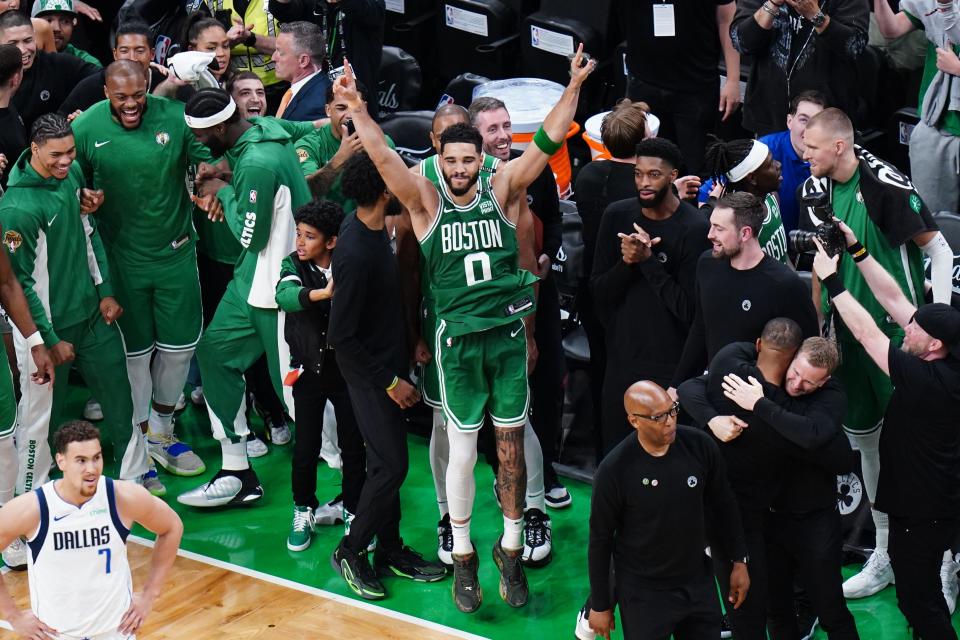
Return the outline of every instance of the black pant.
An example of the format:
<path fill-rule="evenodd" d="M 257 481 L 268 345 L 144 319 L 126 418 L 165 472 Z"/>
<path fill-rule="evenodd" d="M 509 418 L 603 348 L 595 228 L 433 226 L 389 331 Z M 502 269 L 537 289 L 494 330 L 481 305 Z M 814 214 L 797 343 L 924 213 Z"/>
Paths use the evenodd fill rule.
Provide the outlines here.
<path fill-rule="evenodd" d="M 835 507 L 804 514 L 773 512 L 767 514 L 765 532 L 768 568 L 769 598 L 768 623 L 771 640 L 800 640 L 794 607 L 794 578 L 798 576 L 821 626 L 831 640 L 859 639 L 854 619 L 846 606 L 842 588 L 842 531 L 840 514 Z"/>
<path fill-rule="evenodd" d="M 532 401 L 531 423 L 541 445 L 545 478 L 554 478 L 553 464 L 556 460 L 557 443 L 559 438 L 563 395 L 562 390 L 564 367 L 560 321 L 560 311 L 558 290 L 552 278 L 548 278 L 540 283 L 535 328 L 535 340 L 539 354 L 537 364 L 530 378 Z"/>
<path fill-rule="evenodd" d="M 954 542 L 960 523 L 955 519 L 934 520 L 901 518 L 890 514 L 889 553 L 896 580 L 896 590 L 899 607 L 916 634 L 923 640 L 957 639 L 957 635 L 952 626 L 949 612 L 941 590 L 940 569 L 944 551 Z"/>
<path fill-rule="evenodd" d="M 748 571 L 750 579 L 750 586 L 745 600 L 737 610 L 727 604 L 727 611 L 734 636 L 739 640 L 766 640 L 767 597 L 768 587 L 767 583 L 768 575 L 763 527 L 763 513 L 753 510 L 741 509 L 741 517 L 749 559 Z M 733 556 L 731 552 L 724 548 L 720 540 L 711 540 L 711 549 L 714 569 L 724 602 L 729 603 L 730 577 Z"/>
<path fill-rule="evenodd" d="M 297 427 L 293 450 L 292 471 L 292 484 L 294 504 L 315 509 L 319 504 L 316 494 L 318 459 L 322 446 L 322 431 L 325 405 L 328 399 L 333 405 L 337 422 L 337 437 L 341 453 L 343 481 L 342 490 L 344 508 L 355 515 L 366 474 L 366 453 L 347 390 L 333 390 L 323 384 L 321 376 L 305 369 L 293 386 L 293 395 L 296 409 Z"/>
<path fill-rule="evenodd" d="M 578 308 L 579 318 L 587 336 L 590 352 L 589 370 L 593 413 L 593 428 L 595 455 L 598 465 L 604 456 L 603 433 L 602 391 L 604 383 L 606 363 L 606 349 L 604 329 L 597 316 L 588 283 L 582 285 L 579 294 Z"/>
<path fill-rule="evenodd" d="M 716 640 L 719 636 L 721 615 L 713 578 L 706 569 L 703 574 L 690 582 L 689 586 L 673 589 L 654 589 L 631 585 L 629 580 L 621 573 L 617 574 L 616 592 L 624 640 L 666 640 L 672 635 L 675 640 Z"/>
<path fill-rule="evenodd" d="M 658 137 L 674 141 L 679 147 L 687 166 L 687 173 L 697 174 L 701 172 L 707 135 L 714 132 L 719 120 L 719 78 L 704 87 L 702 91 L 690 92 L 677 92 L 648 84 L 632 76 L 628 85 L 628 97 L 632 100 L 641 100 L 648 103 L 653 113 L 661 119 Z"/>
<path fill-rule="evenodd" d="M 349 394 L 361 435 L 366 447 L 367 465 L 366 477 L 346 543 L 347 549 L 358 553 L 367 547 L 375 534 L 378 538 L 378 548 L 388 552 L 399 549 L 401 545 L 399 526 L 401 517 L 400 490 L 408 472 L 408 454 L 405 430 L 400 407 L 390 399 L 384 389 L 375 387 L 366 381 L 350 379 L 348 383 Z"/>

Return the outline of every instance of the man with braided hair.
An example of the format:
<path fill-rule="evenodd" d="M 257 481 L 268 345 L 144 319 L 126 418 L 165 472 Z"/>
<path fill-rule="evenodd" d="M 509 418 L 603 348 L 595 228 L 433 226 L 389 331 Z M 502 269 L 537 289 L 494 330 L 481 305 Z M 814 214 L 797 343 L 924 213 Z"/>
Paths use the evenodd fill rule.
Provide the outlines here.
<path fill-rule="evenodd" d="M 475 488 L 473 470 L 476 460 L 477 433 L 488 411 L 494 424 L 500 465 L 497 481 L 504 511 L 504 534 L 494 545 L 493 554 L 500 573 L 499 595 L 513 607 L 525 606 L 528 596 L 527 582 L 521 565 L 523 501 L 526 486 L 522 433 L 528 408 L 526 318 L 535 310 L 532 274 L 518 267 L 517 212 L 505 206 L 534 181 L 558 147 L 574 115 L 581 86 L 595 67 L 595 61 L 585 62 L 581 44 L 571 63 L 571 81 L 524 154 L 499 169 L 491 179 L 480 179 L 483 138 L 475 128 L 456 124 L 441 134 L 441 168 L 443 179 L 438 187 L 425 177 L 413 174 L 383 140 L 383 133 L 366 111 L 349 68 L 335 85 L 335 93 L 348 104 L 360 139 L 391 192 L 407 207 L 430 277 L 430 288 L 439 322 L 435 334 L 442 406 L 448 421 L 450 452 L 446 481 L 453 533 L 454 601 L 459 610 L 469 613 L 479 608 L 482 598 L 477 572 L 479 560 L 470 537 L 470 519 Z M 385 378 L 383 385 L 390 390 L 398 383 Z"/>
<path fill-rule="evenodd" d="M 763 201 L 765 216 L 757 239 L 764 253 L 781 262 L 788 263 L 787 238 L 781 215 L 777 191 L 782 181 L 780 162 L 774 158 L 768 146 L 759 140 L 743 139 L 726 142 L 718 139 L 705 150 L 705 168 L 715 183 L 723 185 L 719 193 L 742 191 L 750 193 Z M 712 198 L 705 207 L 712 208 Z"/>
<path fill-rule="evenodd" d="M 16 277 L 22 286 L 39 335 L 23 334 L 20 326 L 14 334 L 19 369 L 34 376 L 36 370 L 29 354 L 39 339 L 48 347 L 59 381 L 52 391 L 36 389 L 25 376 L 20 383 L 22 393 L 18 409 L 19 493 L 26 493 L 46 483 L 52 462 L 48 439 L 50 425 L 59 426 L 67 397 L 69 369 L 75 363 L 89 388 L 103 401 L 105 423 L 114 446 L 111 475 L 124 480 L 139 480 L 147 471 L 146 447 L 138 427 L 134 431 L 133 408 L 121 336 L 115 320 L 124 312 L 113 295 L 105 254 L 96 225 L 88 215 L 97 211 L 104 198 L 103 194 L 85 188 L 83 174 L 75 158 L 74 133 L 64 117 L 54 113 L 40 116 L 32 127 L 31 144 L 12 168 L 8 190 L 0 206 L 0 217 L 4 230 L 3 241 Z"/>
<path fill-rule="evenodd" d="M 275 285 L 279 281 L 282 261 L 294 248 L 295 228 L 293 211 L 312 199 L 285 127 L 270 119 L 242 119 L 232 98 L 222 89 L 202 89 L 186 104 L 185 119 L 199 142 L 207 146 L 214 156 L 225 158 L 232 173 L 232 184 L 225 183 L 224 176 L 206 168 L 198 172 L 202 206 L 216 218 L 221 205 L 226 222 L 243 247 L 234 275 L 198 347 L 197 353 L 213 435 L 222 444 L 222 469 L 208 482 L 179 496 L 177 501 L 191 506 L 208 507 L 248 503 L 262 498 L 263 490 L 255 473 L 249 466 L 245 445 L 249 430 L 245 416 L 244 372 L 266 353 L 273 388 L 293 416 L 292 391 L 280 383 L 290 361 L 289 349 L 279 328 L 283 320 L 275 299 Z"/>

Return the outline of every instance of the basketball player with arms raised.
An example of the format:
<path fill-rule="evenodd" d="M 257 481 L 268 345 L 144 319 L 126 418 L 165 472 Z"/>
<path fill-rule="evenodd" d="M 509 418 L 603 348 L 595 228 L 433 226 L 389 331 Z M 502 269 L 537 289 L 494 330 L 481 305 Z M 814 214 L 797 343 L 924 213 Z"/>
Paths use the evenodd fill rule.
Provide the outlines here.
<path fill-rule="evenodd" d="M 76 421 L 65 424 L 55 435 L 56 461 L 64 476 L 9 502 L 0 512 L 0 548 L 18 536 L 27 536 L 31 611 L 19 610 L 0 578 L 0 615 L 11 624 L 15 632 L 28 640 L 73 640 L 89 638 L 99 640 L 131 640 L 150 612 L 176 556 L 183 529 L 181 521 L 171 508 L 139 485 L 104 477 L 99 431 L 89 422 Z M 134 593 L 125 544 L 134 522 L 157 534 L 149 575 L 142 591 Z"/>
<path fill-rule="evenodd" d="M 472 471 L 476 461 L 477 434 L 487 412 L 494 423 L 500 466 L 497 479 L 504 516 L 504 534 L 493 547 L 493 558 L 501 573 L 499 592 L 510 606 L 524 606 L 529 592 L 521 563 L 523 507 L 526 486 L 523 447 L 523 429 L 529 405 L 527 382 L 527 346 L 523 319 L 534 311 L 533 274 L 518 268 L 517 222 L 518 210 L 506 206 L 540 174 L 551 155 L 559 149 L 576 110 L 581 85 L 595 67 L 593 60 L 585 63 L 581 45 L 571 64 L 571 82 L 524 154 L 498 170 L 492 178 L 480 180 L 482 137 L 474 127 L 456 124 L 441 134 L 440 166 L 444 180 L 438 185 L 409 171 L 399 156 L 384 144 L 382 131 L 367 113 L 347 64 L 347 73 L 335 83 L 334 93 L 348 105 L 360 139 L 390 190 L 409 210 L 412 225 L 423 255 L 422 266 L 428 277 L 438 322 L 435 357 L 440 377 L 442 407 L 447 418 L 450 449 L 446 483 L 453 535 L 454 602 L 461 611 L 474 612 L 483 599 L 477 575 L 479 560 L 470 538 L 470 519 L 476 487 Z"/>

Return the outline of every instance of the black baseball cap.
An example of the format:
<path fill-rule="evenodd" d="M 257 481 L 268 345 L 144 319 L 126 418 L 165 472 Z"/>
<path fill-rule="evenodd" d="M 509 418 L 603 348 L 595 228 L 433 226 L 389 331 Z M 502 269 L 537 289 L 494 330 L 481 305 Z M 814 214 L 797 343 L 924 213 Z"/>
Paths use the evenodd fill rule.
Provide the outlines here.
<path fill-rule="evenodd" d="M 945 303 L 932 303 L 921 306 L 913 316 L 913 320 L 927 333 L 933 338 L 941 340 L 954 357 L 960 358 L 960 311 Z"/>

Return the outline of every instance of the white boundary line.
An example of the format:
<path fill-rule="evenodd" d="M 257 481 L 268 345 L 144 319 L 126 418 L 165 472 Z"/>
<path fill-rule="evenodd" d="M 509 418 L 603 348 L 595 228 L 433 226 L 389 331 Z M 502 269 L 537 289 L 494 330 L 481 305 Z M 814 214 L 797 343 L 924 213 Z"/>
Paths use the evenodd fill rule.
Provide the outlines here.
<path fill-rule="evenodd" d="M 254 570 L 238 565 L 222 561 L 182 549 L 178 549 L 178 556 L 273 584 L 337 602 L 349 606 L 391 618 L 467 640 L 490 640 L 485 637 L 473 634 L 410 615 L 398 612 L 365 602 L 356 600 L 334 593 Z M 151 540 L 130 534 L 128 541 L 152 548 L 155 543 Z M 4 621 L 0 621 L 0 627 L 9 628 Z"/>

